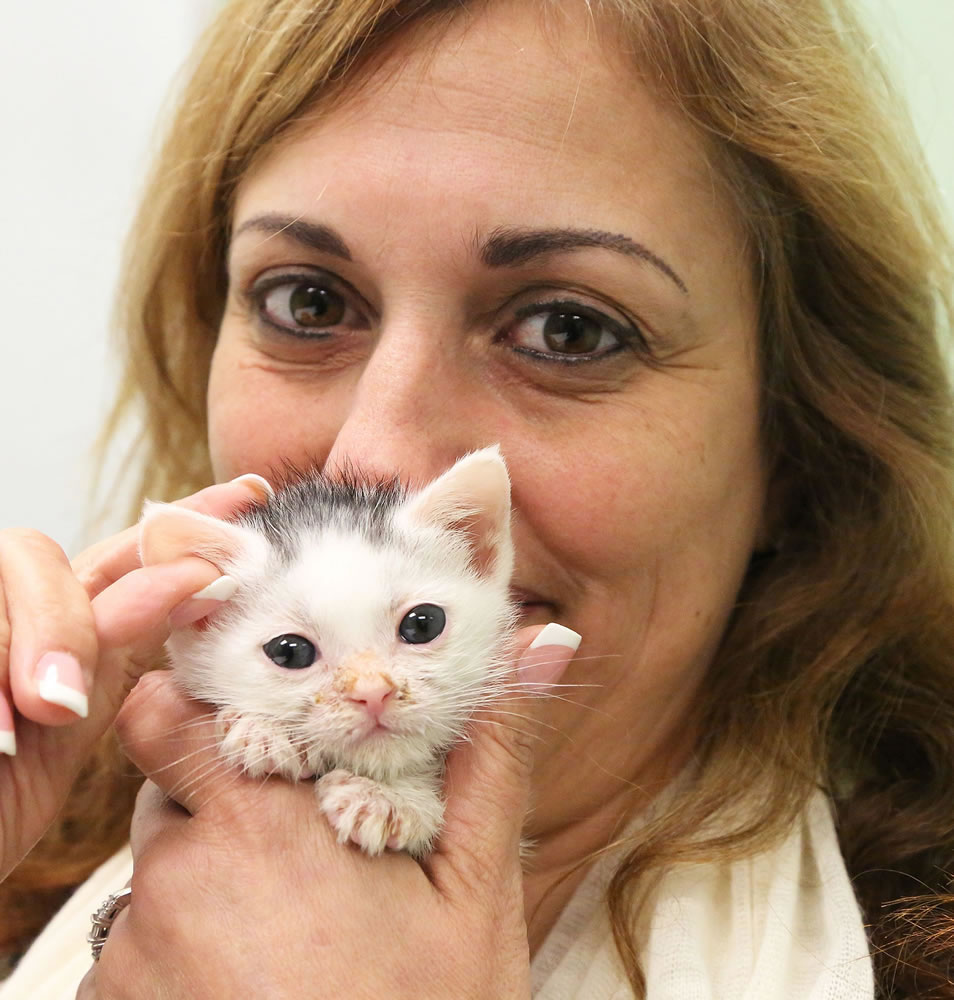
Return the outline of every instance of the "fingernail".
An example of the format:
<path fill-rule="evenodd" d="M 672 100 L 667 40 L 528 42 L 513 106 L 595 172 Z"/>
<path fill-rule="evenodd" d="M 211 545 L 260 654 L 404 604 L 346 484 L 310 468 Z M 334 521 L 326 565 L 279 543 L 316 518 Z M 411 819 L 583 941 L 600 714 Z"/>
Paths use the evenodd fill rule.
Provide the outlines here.
<path fill-rule="evenodd" d="M 532 642 L 523 656 L 518 667 L 518 676 L 520 681 L 534 687 L 542 693 L 548 685 L 555 683 L 563 673 L 579 646 L 582 636 L 570 629 L 556 623 L 549 623 Z"/>
<path fill-rule="evenodd" d="M 533 649 L 547 645 L 565 646 L 573 652 L 577 650 L 582 639 L 581 635 L 570 629 L 557 623 L 550 622 L 544 628 L 532 642 L 528 648 Z"/>
<path fill-rule="evenodd" d="M 212 600 L 222 602 L 231 598 L 237 589 L 238 583 L 235 579 L 227 575 L 223 575 L 199 591 L 193 594 L 190 599 L 195 600 Z"/>
<path fill-rule="evenodd" d="M 16 741 L 14 729 L 13 713 L 7 698 L 0 693 L 0 753 L 13 757 L 16 753 Z"/>
<path fill-rule="evenodd" d="M 68 709 L 81 718 L 86 718 L 88 714 L 88 696 L 80 665 L 75 657 L 65 652 L 50 652 L 41 657 L 36 667 L 35 673 L 38 694 L 42 700 Z"/>
<path fill-rule="evenodd" d="M 267 499 L 275 496 L 275 491 L 269 482 L 261 476 L 256 474 L 245 474 L 232 480 L 231 482 L 244 484 L 250 487 L 260 495 L 261 499 Z"/>
<path fill-rule="evenodd" d="M 180 628 L 198 621 L 217 610 L 223 603 L 231 598 L 238 588 L 238 581 L 227 575 L 223 575 L 193 595 L 174 609 L 169 615 L 169 624 L 174 628 Z"/>

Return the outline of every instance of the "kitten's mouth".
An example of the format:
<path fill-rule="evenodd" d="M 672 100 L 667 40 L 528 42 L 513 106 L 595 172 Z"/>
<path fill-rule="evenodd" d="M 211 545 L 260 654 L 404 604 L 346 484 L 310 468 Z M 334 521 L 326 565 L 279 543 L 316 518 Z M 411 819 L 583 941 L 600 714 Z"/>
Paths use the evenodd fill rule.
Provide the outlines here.
<path fill-rule="evenodd" d="M 353 742 L 359 744 L 369 740 L 383 739 L 394 735 L 394 729 L 384 721 L 366 718 L 362 723 L 353 727 L 350 734 Z"/>

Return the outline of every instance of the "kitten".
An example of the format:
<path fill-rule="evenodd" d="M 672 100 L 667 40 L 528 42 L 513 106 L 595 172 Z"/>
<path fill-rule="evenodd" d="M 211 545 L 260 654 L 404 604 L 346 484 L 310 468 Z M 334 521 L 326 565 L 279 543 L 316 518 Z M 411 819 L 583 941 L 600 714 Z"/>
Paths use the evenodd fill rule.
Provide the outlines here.
<path fill-rule="evenodd" d="M 147 503 L 141 526 L 141 556 L 145 565 L 192 553 L 206 558 L 239 583 L 235 596 L 199 625 L 175 631 L 166 646 L 176 676 L 189 695 L 216 705 L 220 754 L 253 776 L 275 773 L 296 781 L 316 776 L 319 803 L 341 842 L 352 841 L 373 856 L 388 848 L 422 856 L 430 850 L 442 823 L 442 756 L 461 735 L 470 716 L 497 693 L 508 667 L 505 658 L 517 618 L 508 590 L 513 564 L 508 473 L 497 447 L 468 455 L 420 491 L 409 495 L 400 486 L 331 482 L 321 477 L 302 477 L 229 522 L 171 505 Z"/>

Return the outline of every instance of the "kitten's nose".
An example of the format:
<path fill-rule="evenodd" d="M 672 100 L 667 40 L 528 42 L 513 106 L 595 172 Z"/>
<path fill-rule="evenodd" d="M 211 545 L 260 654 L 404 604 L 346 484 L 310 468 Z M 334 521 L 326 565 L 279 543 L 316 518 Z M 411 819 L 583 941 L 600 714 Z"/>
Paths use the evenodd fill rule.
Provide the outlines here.
<path fill-rule="evenodd" d="M 360 675 L 346 695 L 347 700 L 364 706 L 365 710 L 375 719 L 379 718 L 385 709 L 387 700 L 395 693 L 395 687 L 392 681 L 383 674 Z"/>

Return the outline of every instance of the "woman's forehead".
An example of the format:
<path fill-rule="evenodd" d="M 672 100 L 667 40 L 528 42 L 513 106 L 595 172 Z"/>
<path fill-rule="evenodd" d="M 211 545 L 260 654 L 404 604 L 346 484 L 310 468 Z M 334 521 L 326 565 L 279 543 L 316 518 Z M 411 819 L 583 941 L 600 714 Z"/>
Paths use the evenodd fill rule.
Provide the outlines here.
<path fill-rule="evenodd" d="M 292 136 L 265 156 L 238 189 L 236 229 L 251 216 L 266 212 L 291 215 L 347 215 L 351 228 L 372 221 L 377 239 L 386 240 L 390 225 L 397 240 L 422 213 L 441 218 L 442 232 L 458 243 L 503 227 L 536 228 L 566 227 L 620 234 L 648 248 L 693 288 L 689 273 L 714 252 L 747 274 L 742 223 L 712 167 L 704 141 L 676 112 L 663 104 L 643 83 L 634 60 L 614 32 L 598 30 L 585 3 L 567 3 L 557 12 L 535 4 L 490 4 L 477 14 L 465 13 L 438 38 L 410 35 L 342 102 L 329 111 L 304 115 Z"/>

